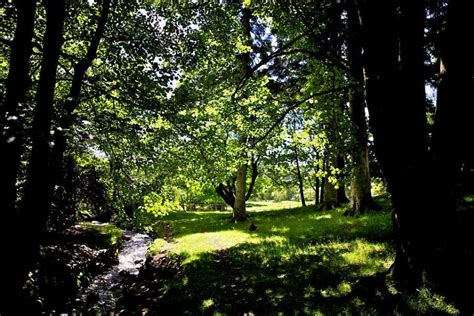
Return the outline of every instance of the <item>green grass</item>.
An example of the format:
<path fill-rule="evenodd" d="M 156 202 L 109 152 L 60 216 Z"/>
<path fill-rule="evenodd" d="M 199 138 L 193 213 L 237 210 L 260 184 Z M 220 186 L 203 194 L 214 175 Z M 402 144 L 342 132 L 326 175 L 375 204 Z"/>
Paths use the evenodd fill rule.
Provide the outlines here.
<path fill-rule="evenodd" d="M 116 244 L 121 240 L 122 236 L 122 230 L 114 225 L 109 223 L 103 224 L 96 224 L 89 222 L 81 222 L 80 224 L 84 231 L 84 237 L 85 235 L 90 243 L 96 244 L 100 246 L 108 247 L 112 246 Z"/>
<path fill-rule="evenodd" d="M 383 212 L 355 217 L 343 217 L 344 208 L 323 212 L 316 212 L 313 206 L 290 208 L 282 208 L 281 203 L 273 203 L 265 202 L 260 208 L 254 204 L 249 208 L 250 220 L 243 223 L 229 223 L 230 213 L 216 212 L 172 212 L 162 219 L 171 224 L 173 231 L 173 242 L 168 243 L 163 240 L 155 242 L 150 251 L 155 254 L 163 250 L 186 257 L 186 262 L 197 260 L 202 255 L 219 250 L 228 249 L 245 243 L 256 245 L 266 242 L 272 242 L 304 245 L 309 242 L 313 243 L 324 240 L 330 240 L 340 242 L 350 239 L 369 239 L 375 243 L 386 242 L 390 237 L 392 231 L 389 212 Z M 258 227 L 255 232 L 249 232 L 250 221 Z M 158 236 L 163 236 L 161 225 L 156 225 L 156 232 Z M 295 206 L 297 202 L 289 201 L 282 203 L 285 207 L 289 205 Z"/>
<path fill-rule="evenodd" d="M 386 283 L 370 286 L 381 293 L 365 293 L 365 288 L 358 285 L 362 279 L 370 279 L 385 272 L 393 262 L 394 254 L 392 243 L 393 236 L 389 201 L 388 197 L 379 197 L 378 202 L 385 208 L 381 212 L 365 214 L 357 217 L 343 217 L 344 207 L 325 212 L 315 211 L 314 206 L 296 207 L 295 202 L 274 203 L 270 202 L 252 203 L 249 208 L 250 220 L 243 223 L 230 223 L 230 213 L 214 212 L 172 212 L 162 220 L 172 226 L 173 239 L 168 242 L 158 237 L 150 248 L 151 255 L 166 251 L 170 257 L 176 256 L 183 259 L 184 274 L 166 284 L 160 297 L 163 304 L 171 310 L 194 314 L 197 310 L 205 314 L 242 314 L 251 312 L 257 314 L 338 314 L 392 314 L 396 307 L 400 313 L 416 310 L 441 311 L 456 311 L 437 297 L 430 301 L 429 295 L 404 297 L 396 291 L 388 292 Z M 163 237 L 163 225 L 156 225 L 156 235 Z M 248 230 L 251 221 L 258 229 L 254 232 Z M 389 303 L 385 303 L 386 297 L 393 300 Z"/>

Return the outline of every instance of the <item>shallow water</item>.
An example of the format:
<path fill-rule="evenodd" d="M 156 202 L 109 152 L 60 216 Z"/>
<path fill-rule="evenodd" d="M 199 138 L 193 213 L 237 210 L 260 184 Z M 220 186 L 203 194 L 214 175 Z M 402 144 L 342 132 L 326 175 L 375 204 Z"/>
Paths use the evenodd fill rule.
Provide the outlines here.
<path fill-rule="evenodd" d="M 79 310 L 98 313 L 106 313 L 115 309 L 116 301 L 120 298 L 121 294 L 122 284 L 125 276 L 132 275 L 138 275 L 140 267 L 144 264 L 146 258 L 146 254 L 149 244 L 152 240 L 149 236 L 126 230 L 123 231 L 124 241 L 123 246 L 118 255 L 118 264 L 101 274 L 95 277 L 89 286 L 81 291 L 76 299 L 76 304 Z"/>

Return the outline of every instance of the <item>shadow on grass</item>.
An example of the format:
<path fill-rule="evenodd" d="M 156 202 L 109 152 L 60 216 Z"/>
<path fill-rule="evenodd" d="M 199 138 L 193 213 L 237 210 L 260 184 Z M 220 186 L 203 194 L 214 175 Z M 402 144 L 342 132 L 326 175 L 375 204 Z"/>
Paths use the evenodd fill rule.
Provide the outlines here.
<path fill-rule="evenodd" d="M 383 314 L 413 314 L 417 311 L 409 303 L 406 298 L 392 290 L 383 273 L 386 269 L 382 262 L 392 255 L 388 247 L 372 244 L 362 241 L 362 245 L 343 243 L 320 244 L 306 247 L 302 249 L 285 242 L 266 241 L 258 244 L 244 244 L 214 253 L 208 253 L 186 265 L 180 277 L 172 280 L 150 294 L 160 299 L 154 301 L 143 297 L 143 293 L 136 293 L 135 302 L 142 300 L 138 305 L 148 308 L 151 315 L 170 313 L 174 314 L 237 315 L 252 313 L 256 315 L 295 314 Z M 361 260 L 356 260 L 350 255 L 357 252 Z M 143 280 L 145 288 L 154 288 L 147 284 L 148 280 Z M 438 312 L 435 307 L 431 312 Z"/>
<path fill-rule="evenodd" d="M 218 314 L 241 315 L 250 312 L 257 315 L 278 314 L 389 314 L 446 313 L 444 305 L 429 297 L 422 302 L 424 307 L 414 305 L 409 296 L 400 294 L 384 275 L 395 258 L 392 243 L 392 226 L 389 210 L 390 206 L 388 197 L 379 197 L 378 201 L 385 210 L 354 217 L 343 217 L 345 207 L 329 211 L 319 212 L 310 207 L 251 212 L 250 220 L 245 223 L 230 223 L 226 215 L 214 212 L 183 214 L 170 214 L 165 220 L 173 226 L 174 238 L 167 255 L 159 254 L 164 262 L 179 262 L 174 277 L 162 278 L 158 272 L 152 279 L 143 277 L 136 288 L 148 289 L 144 292 L 128 293 L 135 305 L 148 308 L 151 314 Z M 254 233 L 248 230 L 250 221 L 256 224 L 257 229 Z M 164 264 L 158 264 L 153 270 L 160 271 Z M 126 301 L 123 306 L 127 309 Z"/>

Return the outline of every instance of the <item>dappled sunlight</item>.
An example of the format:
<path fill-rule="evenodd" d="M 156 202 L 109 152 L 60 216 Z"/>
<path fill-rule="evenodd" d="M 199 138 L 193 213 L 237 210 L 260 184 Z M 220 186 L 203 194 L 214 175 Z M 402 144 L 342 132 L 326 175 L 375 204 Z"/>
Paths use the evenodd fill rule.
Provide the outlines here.
<path fill-rule="evenodd" d="M 324 215 L 320 215 L 315 217 L 316 220 L 327 219 L 331 219 L 332 217 L 332 215 L 330 214 L 326 214 Z"/>
<path fill-rule="evenodd" d="M 230 231 L 224 231 L 213 233 L 201 233 L 186 235 L 182 237 L 176 238 L 168 249 L 172 253 L 182 255 L 186 257 L 186 262 L 189 262 L 193 260 L 198 259 L 201 254 L 219 250 L 227 249 L 236 245 L 246 242 L 257 242 L 256 238 L 250 234 L 245 232 L 228 230 Z"/>

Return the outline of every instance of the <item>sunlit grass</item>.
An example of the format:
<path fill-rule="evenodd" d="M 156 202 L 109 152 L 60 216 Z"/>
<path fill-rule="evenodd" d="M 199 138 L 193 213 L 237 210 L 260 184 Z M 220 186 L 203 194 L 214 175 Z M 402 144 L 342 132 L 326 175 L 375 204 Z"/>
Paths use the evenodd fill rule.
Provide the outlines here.
<path fill-rule="evenodd" d="M 121 240 L 123 233 L 121 229 L 112 224 L 108 223 L 97 224 L 89 222 L 81 222 L 80 225 L 85 231 L 85 235 L 90 237 L 91 241 L 98 244 L 105 246 L 110 246 L 115 244 Z"/>
<path fill-rule="evenodd" d="M 352 217 L 343 216 L 345 207 L 323 212 L 317 211 L 311 206 L 301 208 L 294 202 L 275 203 L 271 202 L 252 203 L 249 209 L 250 219 L 243 223 L 231 223 L 230 213 L 216 212 L 172 212 L 162 220 L 172 226 L 172 240 L 164 241 L 163 225 L 155 225 L 158 237 L 150 248 L 150 255 L 164 251 L 170 256 L 180 256 L 186 271 L 180 279 L 167 284 L 163 300 L 177 309 L 190 312 L 199 311 L 205 314 L 293 314 L 297 313 L 318 315 L 337 314 L 378 314 L 385 305 L 386 296 L 402 297 L 394 287 L 393 293 L 388 290 L 389 285 L 379 284 L 371 299 L 359 294 L 358 282 L 362 279 L 384 274 L 393 262 L 394 257 L 393 238 L 389 198 L 380 196 L 377 201 L 384 207 L 383 211 Z M 421 292 L 417 295 L 406 296 L 401 314 L 408 311 L 442 311 L 448 314 L 456 314 L 456 309 L 434 294 Z M 256 231 L 249 231 L 249 226 L 252 221 L 257 227 Z M 387 304 L 386 313 L 393 312 Z"/>
<path fill-rule="evenodd" d="M 176 254 L 184 256 L 188 258 L 187 262 L 198 259 L 199 255 L 229 248 L 245 243 L 256 244 L 277 236 L 291 244 L 296 243 L 301 247 L 306 242 L 315 242 L 319 240 L 330 240 L 334 239 L 341 240 L 355 238 L 366 238 L 374 240 L 386 240 L 391 233 L 391 225 L 388 212 L 366 215 L 355 218 L 343 216 L 344 208 L 323 212 L 318 212 L 309 207 L 303 208 L 282 209 L 280 203 L 262 202 L 261 209 L 257 207 L 255 202 L 251 211 L 249 210 L 250 217 L 249 221 L 242 223 L 233 223 L 229 222 L 230 214 L 219 212 L 173 212 L 163 219 L 172 225 L 173 233 L 173 241 L 169 243 L 160 242 L 153 245 L 150 250 L 151 254 L 157 253 L 164 249 Z M 255 232 L 249 232 L 250 221 L 258 227 Z M 156 233 L 161 237 L 163 233 L 161 225 L 157 225 Z M 289 201 L 284 205 L 294 205 L 296 202 Z"/>

